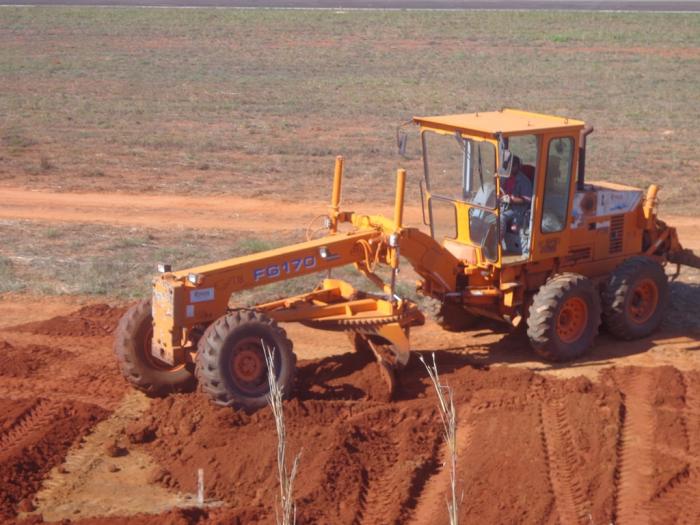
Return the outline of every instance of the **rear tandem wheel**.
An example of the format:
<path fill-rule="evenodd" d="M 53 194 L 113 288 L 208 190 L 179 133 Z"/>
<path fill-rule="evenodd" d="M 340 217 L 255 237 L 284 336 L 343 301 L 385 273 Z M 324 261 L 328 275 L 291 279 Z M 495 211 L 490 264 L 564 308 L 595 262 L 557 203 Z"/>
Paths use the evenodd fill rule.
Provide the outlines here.
<path fill-rule="evenodd" d="M 668 279 L 661 264 L 647 257 L 638 256 L 626 260 L 614 270 L 605 286 L 602 294 L 603 304 L 603 321 L 612 334 L 623 339 L 635 339 L 648 336 L 660 325 L 668 302 Z"/>

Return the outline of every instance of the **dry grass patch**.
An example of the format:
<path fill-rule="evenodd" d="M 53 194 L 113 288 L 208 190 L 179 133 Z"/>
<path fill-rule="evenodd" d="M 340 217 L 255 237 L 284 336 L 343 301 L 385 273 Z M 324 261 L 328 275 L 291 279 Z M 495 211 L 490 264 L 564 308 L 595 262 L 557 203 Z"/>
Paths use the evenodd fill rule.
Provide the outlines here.
<path fill-rule="evenodd" d="M 480 110 L 508 105 L 580 117 L 596 125 L 589 161 L 593 177 L 644 184 L 654 181 L 665 185 L 662 196 L 680 211 L 690 211 L 700 195 L 700 189 L 677 181 L 691 181 L 700 168 L 693 137 L 700 110 L 696 102 L 700 63 L 700 15 L 644 13 L 492 12 L 371 12 L 59 8 L 1 8 L 0 13 L 0 113 L 7 117 L 0 126 L 3 161 L 0 176 L 6 183 L 77 190 L 89 184 L 92 189 L 204 194 L 226 192 L 246 196 L 280 197 L 291 200 L 325 197 L 325 183 L 334 154 L 343 152 L 348 160 L 347 196 L 355 200 L 391 199 L 391 181 L 396 165 L 393 126 L 411 115 Z M 420 163 L 400 161 L 414 174 Z M 56 167 L 41 170 L 42 156 Z M 408 197 L 418 198 L 413 184 Z"/>

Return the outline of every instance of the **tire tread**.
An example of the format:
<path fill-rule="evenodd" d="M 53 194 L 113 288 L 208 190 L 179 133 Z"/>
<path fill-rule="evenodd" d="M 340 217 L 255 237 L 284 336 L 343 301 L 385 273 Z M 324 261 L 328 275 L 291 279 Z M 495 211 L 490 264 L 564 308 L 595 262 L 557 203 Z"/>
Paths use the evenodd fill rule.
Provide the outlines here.
<path fill-rule="evenodd" d="M 592 281 L 579 274 L 567 272 L 554 275 L 548 280 L 534 296 L 531 304 L 527 321 L 527 333 L 534 351 L 543 358 L 552 361 L 562 361 L 575 358 L 588 348 L 597 334 L 600 323 L 601 309 L 599 295 Z M 564 298 L 578 289 L 591 297 L 588 314 L 594 320 L 588 330 L 587 342 L 584 346 L 583 350 L 568 354 L 562 352 L 553 333 L 559 307 Z"/>
<path fill-rule="evenodd" d="M 288 338 L 285 330 L 278 325 L 274 320 L 262 313 L 252 310 L 236 310 L 220 318 L 209 326 L 205 331 L 199 342 L 196 362 L 195 373 L 201 389 L 206 394 L 218 405 L 247 409 L 258 409 L 267 403 L 265 396 L 254 398 L 237 395 L 229 390 L 223 378 L 219 363 L 221 355 L 225 348 L 226 336 L 239 327 L 251 323 L 258 323 L 265 324 L 270 331 L 286 346 L 291 357 L 291 366 L 280 367 L 278 382 L 287 387 L 283 391 L 284 397 L 288 398 L 291 393 L 296 365 L 296 356 L 293 352 L 293 343 Z"/>
<path fill-rule="evenodd" d="M 643 256 L 636 256 L 626 260 L 614 270 L 602 291 L 603 317 L 603 322 L 610 333 L 619 338 L 627 340 L 635 339 L 647 336 L 657 328 L 663 318 L 663 312 L 668 301 L 668 281 L 662 266 L 651 258 Z M 659 298 L 657 310 L 649 321 L 647 326 L 642 329 L 633 326 L 628 323 L 625 308 L 627 296 L 636 277 L 646 272 L 653 278 L 657 279 Z"/>

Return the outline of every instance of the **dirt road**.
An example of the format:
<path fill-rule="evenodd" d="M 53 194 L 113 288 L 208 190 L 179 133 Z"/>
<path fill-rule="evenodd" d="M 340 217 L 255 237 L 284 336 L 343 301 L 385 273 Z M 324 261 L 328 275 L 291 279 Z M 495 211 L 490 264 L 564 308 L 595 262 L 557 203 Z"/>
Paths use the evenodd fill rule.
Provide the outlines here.
<path fill-rule="evenodd" d="M 0 219 L 24 219 L 37 221 L 93 223 L 154 228 L 183 228 L 273 232 L 305 228 L 312 219 L 327 212 L 328 202 L 293 203 L 251 198 L 240 198 L 232 195 L 207 197 L 142 195 L 115 193 L 66 193 L 28 190 L 19 188 L 0 187 Z M 678 228 L 683 244 L 691 248 L 700 248 L 700 219 L 693 217 L 674 216 L 661 213 L 664 220 Z M 391 216 L 393 212 L 389 207 L 363 204 L 356 207 L 343 203 L 342 208 L 350 210 Z M 422 211 L 416 206 L 406 205 L 403 219 L 410 224 L 420 224 Z"/>
<path fill-rule="evenodd" d="M 564 1 L 546 0 L 386 0 L 346 0 L 330 2 L 326 0 L 6 0 L 7 5 L 76 5 L 91 6 L 95 5 L 116 6 L 202 7 L 294 8 L 349 9 L 453 9 L 546 10 L 554 9 L 561 10 L 606 11 L 682 12 L 700 11 L 700 3 L 692 0 L 600 0 L 596 1 L 586 0 L 568 0 Z"/>
<path fill-rule="evenodd" d="M 231 196 L 189 197 L 123 194 L 117 193 L 74 193 L 44 192 L 13 188 L 0 188 L 0 218 L 45 221 L 93 223 L 154 228 L 183 228 L 273 232 L 304 228 L 317 215 L 327 213 L 328 203 L 324 202 L 293 203 Z M 417 223 L 420 219 L 420 209 L 408 206 L 405 213 L 406 220 Z M 385 207 L 373 208 L 367 212 L 391 215 L 391 209 Z"/>

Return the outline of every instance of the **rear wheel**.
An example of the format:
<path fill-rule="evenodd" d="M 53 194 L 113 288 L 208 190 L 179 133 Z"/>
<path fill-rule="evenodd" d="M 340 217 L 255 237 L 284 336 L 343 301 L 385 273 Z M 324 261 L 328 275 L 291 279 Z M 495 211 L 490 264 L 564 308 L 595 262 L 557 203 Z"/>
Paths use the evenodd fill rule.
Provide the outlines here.
<path fill-rule="evenodd" d="M 668 280 L 663 268 L 658 262 L 646 257 L 634 257 L 622 263 L 612 274 L 605 287 L 602 295 L 604 320 L 605 325 L 612 334 L 623 339 L 633 339 L 645 337 L 652 333 L 661 323 L 668 300 Z"/>
<path fill-rule="evenodd" d="M 183 364 L 173 366 L 155 357 L 151 352 L 151 344 L 153 332 L 153 324 L 150 300 L 143 300 L 130 308 L 121 319 L 115 333 L 114 352 L 117 358 L 121 372 L 127 380 L 135 387 L 151 396 L 161 396 L 174 392 L 192 390 L 195 385 L 195 378 L 191 371 Z"/>
<path fill-rule="evenodd" d="M 536 353 L 549 360 L 556 361 L 564 361 L 574 359 L 584 353 L 592 344 L 599 327 L 601 315 L 600 299 L 596 289 L 591 280 L 578 274 L 566 273 L 555 276 L 543 285 L 534 296 L 527 321 L 527 333 L 532 346 Z"/>
<path fill-rule="evenodd" d="M 209 326 L 200 340 L 197 356 L 196 373 L 202 389 L 206 393 L 219 405 L 248 409 L 256 409 L 266 405 L 269 392 L 268 369 L 265 359 L 264 348 L 272 350 L 276 379 L 286 399 L 291 393 L 295 372 L 296 358 L 292 350 L 292 343 L 286 336 L 286 332 L 273 320 L 261 313 L 252 311 L 236 311 L 220 318 Z"/>
<path fill-rule="evenodd" d="M 436 316 L 436 321 L 444 330 L 452 332 L 462 332 L 470 329 L 475 326 L 477 317 L 463 309 L 462 307 L 456 304 L 448 302 L 443 302 Z"/>

